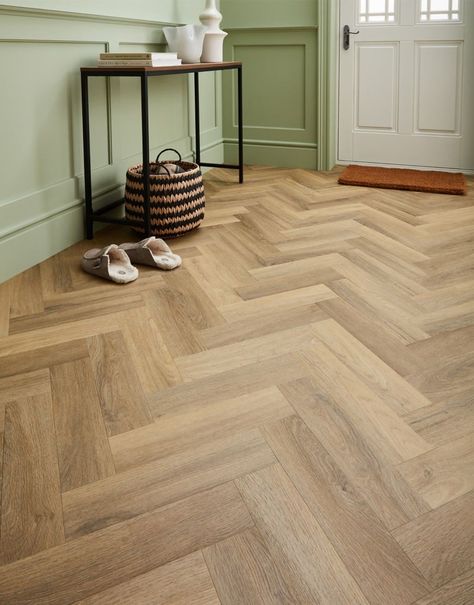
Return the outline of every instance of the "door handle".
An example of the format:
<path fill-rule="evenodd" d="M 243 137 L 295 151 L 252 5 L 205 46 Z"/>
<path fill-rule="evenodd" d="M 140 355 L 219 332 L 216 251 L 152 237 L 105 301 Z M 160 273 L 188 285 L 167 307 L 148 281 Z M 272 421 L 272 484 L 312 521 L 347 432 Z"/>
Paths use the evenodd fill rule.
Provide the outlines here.
<path fill-rule="evenodd" d="M 350 31 L 350 29 L 349 25 L 345 25 L 343 29 L 343 46 L 344 50 L 348 50 L 350 47 L 350 35 L 356 35 L 360 33 L 359 30 L 354 32 Z"/>

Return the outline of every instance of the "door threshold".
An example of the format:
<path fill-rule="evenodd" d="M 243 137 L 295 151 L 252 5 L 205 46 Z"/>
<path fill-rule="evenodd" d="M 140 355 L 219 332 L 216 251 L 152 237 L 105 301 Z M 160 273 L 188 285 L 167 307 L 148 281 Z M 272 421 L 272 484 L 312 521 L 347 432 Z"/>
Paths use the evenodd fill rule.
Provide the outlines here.
<path fill-rule="evenodd" d="M 411 169 L 415 170 L 438 171 L 449 172 L 456 173 L 461 172 L 466 175 L 470 176 L 474 175 L 474 170 L 465 170 L 457 168 L 434 167 L 413 165 L 391 164 L 370 162 L 354 161 L 337 160 L 337 165 L 343 166 L 354 165 L 358 165 L 379 167 L 390 168 Z"/>

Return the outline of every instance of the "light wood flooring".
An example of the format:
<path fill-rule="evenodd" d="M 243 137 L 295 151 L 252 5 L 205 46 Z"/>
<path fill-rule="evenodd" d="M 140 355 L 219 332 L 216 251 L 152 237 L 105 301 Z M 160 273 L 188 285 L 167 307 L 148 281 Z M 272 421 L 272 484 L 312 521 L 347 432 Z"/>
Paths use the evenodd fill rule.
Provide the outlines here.
<path fill-rule="evenodd" d="M 474 187 L 463 197 L 338 186 L 337 174 L 248 167 L 244 186 L 235 185 L 235 174 L 216 169 L 206 176 L 208 207 L 203 229 L 170 244 L 183 258 L 183 267 L 171 273 L 141 268 L 139 281 L 124 287 L 108 283 L 81 272 L 78 259 L 86 248 L 134 239 L 127 229 L 108 229 L 0 285 L 0 453 L 1 485 L 0 604 L 5 605 L 292 605 L 473 605 L 474 591 Z"/>

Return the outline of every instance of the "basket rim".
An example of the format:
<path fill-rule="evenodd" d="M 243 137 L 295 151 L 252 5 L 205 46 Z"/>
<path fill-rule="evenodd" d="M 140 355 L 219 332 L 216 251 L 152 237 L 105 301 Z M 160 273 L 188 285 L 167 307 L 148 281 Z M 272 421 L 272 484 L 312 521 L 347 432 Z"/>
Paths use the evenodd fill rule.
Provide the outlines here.
<path fill-rule="evenodd" d="M 175 180 L 179 178 L 187 177 L 192 174 L 200 172 L 200 166 L 195 163 L 182 160 L 182 161 L 175 162 L 171 161 L 155 162 L 150 162 L 150 166 L 155 166 L 172 163 L 181 165 L 192 166 L 190 169 L 183 172 L 172 174 L 149 174 L 149 179 L 165 180 L 163 181 L 171 180 Z M 143 163 L 132 166 L 127 169 L 127 176 L 138 177 L 143 177 Z"/>

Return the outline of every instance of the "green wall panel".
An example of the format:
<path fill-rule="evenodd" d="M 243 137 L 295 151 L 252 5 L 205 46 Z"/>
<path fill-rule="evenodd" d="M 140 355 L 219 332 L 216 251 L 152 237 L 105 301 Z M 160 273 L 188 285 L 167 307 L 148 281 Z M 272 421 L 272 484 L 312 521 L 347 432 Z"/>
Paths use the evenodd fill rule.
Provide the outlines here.
<path fill-rule="evenodd" d="M 299 27 L 309 27 L 318 25 L 318 0 L 221 0 L 224 29 L 247 28 L 263 28 L 286 27 L 290 28 Z"/>
<path fill-rule="evenodd" d="M 298 166 L 313 169 L 317 168 L 317 28 L 238 29 L 230 30 L 225 47 L 226 59 L 242 61 L 243 67 L 245 162 L 250 163 L 283 166 Z M 226 161 L 235 161 L 237 141 L 237 113 L 235 89 L 235 81 L 230 74 L 224 74 L 223 104 L 224 138 Z"/>
<path fill-rule="evenodd" d="M 282 40 L 279 44 L 239 44 L 234 36 L 234 59 L 242 62 L 245 67 L 245 88 L 247 92 L 245 100 L 245 120 L 247 129 L 280 129 L 291 130 L 297 129 L 304 130 L 306 121 L 305 100 L 305 46 L 301 44 L 283 44 Z M 256 102 L 256 96 L 265 102 Z M 235 107 L 234 109 L 234 124 L 235 122 Z"/>
<path fill-rule="evenodd" d="M 2 142 L 0 148 L 1 203 L 15 196 L 21 191 L 37 191 L 74 176 L 74 150 L 70 135 L 71 131 L 79 125 L 80 116 L 72 111 L 71 96 L 78 92 L 76 75 L 80 66 L 92 53 L 97 54 L 104 51 L 105 45 L 93 43 L 39 42 L 19 42 L 1 41 L 0 81 L 8 84 L 4 86 L 1 97 L 2 109 Z M 105 82 L 95 82 L 91 94 L 96 110 L 97 118 L 92 125 L 97 144 L 93 148 L 93 167 L 108 163 L 107 147 L 104 143 L 107 139 L 107 102 Z M 48 65 L 49 69 L 40 69 L 41 65 Z"/>

